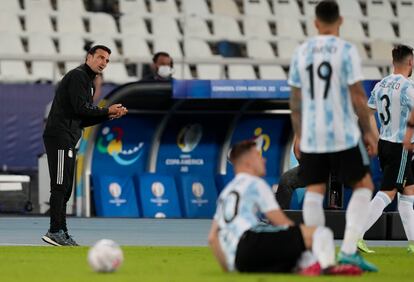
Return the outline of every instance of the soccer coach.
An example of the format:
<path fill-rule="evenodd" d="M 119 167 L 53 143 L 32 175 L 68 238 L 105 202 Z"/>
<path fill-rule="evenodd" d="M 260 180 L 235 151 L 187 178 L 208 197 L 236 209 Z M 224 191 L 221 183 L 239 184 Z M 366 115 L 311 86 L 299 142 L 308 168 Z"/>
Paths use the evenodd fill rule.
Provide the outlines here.
<path fill-rule="evenodd" d="M 50 211 L 50 230 L 41 238 L 47 243 L 57 246 L 74 246 L 78 245 L 69 234 L 66 223 L 66 206 L 72 192 L 76 154 L 75 147 L 81 136 L 83 128 L 94 125 L 110 119 L 119 118 L 127 113 L 127 109 L 120 104 L 114 104 L 108 108 L 100 107 L 93 105 L 94 86 L 93 81 L 95 77 L 103 71 L 109 62 L 111 51 L 108 47 L 101 45 L 96 45 L 89 50 L 86 57 L 85 63 L 70 71 L 64 76 L 57 87 L 55 95 L 45 128 L 43 138 L 47 156 L 51 182 Z"/>

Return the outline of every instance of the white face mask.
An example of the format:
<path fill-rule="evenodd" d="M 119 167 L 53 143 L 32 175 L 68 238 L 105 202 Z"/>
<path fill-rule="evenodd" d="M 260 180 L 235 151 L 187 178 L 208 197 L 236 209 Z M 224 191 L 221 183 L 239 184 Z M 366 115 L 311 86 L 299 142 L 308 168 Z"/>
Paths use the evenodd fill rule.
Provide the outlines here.
<path fill-rule="evenodd" d="M 160 77 L 165 78 L 169 78 L 173 73 L 173 69 L 169 66 L 163 65 L 158 68 L 158 72 L 157 72 Z"/>

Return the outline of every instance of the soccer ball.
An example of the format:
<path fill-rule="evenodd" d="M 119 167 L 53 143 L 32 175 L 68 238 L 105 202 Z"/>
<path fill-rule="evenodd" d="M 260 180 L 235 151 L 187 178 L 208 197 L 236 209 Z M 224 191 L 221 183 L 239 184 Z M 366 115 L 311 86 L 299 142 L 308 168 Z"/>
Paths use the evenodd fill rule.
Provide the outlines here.
<path fill-rule="evenodd" d="M 123 261 L 123 254 L 122 250 L 117 243 L 111 240 L 107 239 L 102 239 L 97 242 L 89 249 L 88 256 L 88 262 L 92 269 L 97 272 L 113 272 L 117 270 L 121 265 Z"/>

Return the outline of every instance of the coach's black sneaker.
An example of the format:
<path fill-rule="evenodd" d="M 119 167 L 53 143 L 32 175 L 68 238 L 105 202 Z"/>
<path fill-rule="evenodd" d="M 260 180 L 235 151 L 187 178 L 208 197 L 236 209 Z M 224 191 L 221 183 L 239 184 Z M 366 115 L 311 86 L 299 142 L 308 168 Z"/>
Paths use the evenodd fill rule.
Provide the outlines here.
<path fill-rule="evenodd" d="M 56 246 L 71 246 L 70 242 L 66 239 L 66 236 L 63 230 L 59 230 L 58 232 L 53 233 L 49 231 L 42 237 L 42 240 L 47 243 Z"/>
<path fill-rule="evenodd" d="M 79 246 L 79 245 L 67 231 L 65 232 L 64 233 L 66 237 L 66 239 L 70 244 L 72 246 Z"/>

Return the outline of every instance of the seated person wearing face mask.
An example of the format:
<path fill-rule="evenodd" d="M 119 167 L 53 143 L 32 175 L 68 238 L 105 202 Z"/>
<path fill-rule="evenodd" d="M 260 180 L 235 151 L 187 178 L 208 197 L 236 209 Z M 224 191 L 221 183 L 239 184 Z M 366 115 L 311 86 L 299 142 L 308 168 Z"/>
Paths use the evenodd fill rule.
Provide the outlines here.
<path fill-rule="evenodd" d="M 173 72 L 173 60 L 171 56 L 167 53 L 165 52 L 157 52 L 153 57 L 153 63 L 151 66 L 151 73 L 148 74 L 143 76 L 143 78 L 139 81 L 154 81 L 158 82 L 167 81 L 171 81 Z"/>

